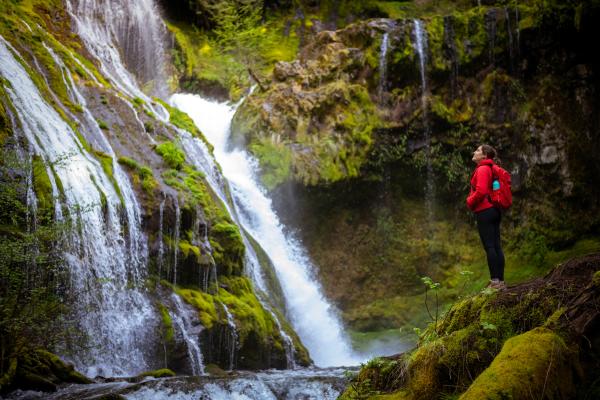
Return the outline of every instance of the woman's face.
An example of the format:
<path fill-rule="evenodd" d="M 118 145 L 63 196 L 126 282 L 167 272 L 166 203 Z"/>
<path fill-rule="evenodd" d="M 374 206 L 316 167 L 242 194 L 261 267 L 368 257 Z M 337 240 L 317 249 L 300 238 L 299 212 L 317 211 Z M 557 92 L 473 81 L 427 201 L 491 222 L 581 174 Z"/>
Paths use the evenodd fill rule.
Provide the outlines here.
<path fill-rule="evenodd" d="M 474 151 L 472 159 L 475 163 L 479 163 L 482 160 L 486 158 L 485 154 L 483 153 L 481 145 Z"/>

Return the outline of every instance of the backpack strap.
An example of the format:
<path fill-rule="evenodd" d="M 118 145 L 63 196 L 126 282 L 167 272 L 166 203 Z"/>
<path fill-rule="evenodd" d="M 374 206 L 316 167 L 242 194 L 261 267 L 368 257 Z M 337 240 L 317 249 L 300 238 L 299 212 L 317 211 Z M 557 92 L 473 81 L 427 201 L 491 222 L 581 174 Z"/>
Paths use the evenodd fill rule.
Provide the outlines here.
<path fill-rule="evenodd" d="M 492 199 L 491 197 L 491 193 L 493 190 L 493 183 L 495 179 L 494 178 L 498 179 L 498 177 L 495 177 L 493 168 L 494 164 L 484 164 L 491 168 L 492 176 L 491 186 L 490 189 L 491 189 L 487 196 L 488 201 L 493 205 Z"/>

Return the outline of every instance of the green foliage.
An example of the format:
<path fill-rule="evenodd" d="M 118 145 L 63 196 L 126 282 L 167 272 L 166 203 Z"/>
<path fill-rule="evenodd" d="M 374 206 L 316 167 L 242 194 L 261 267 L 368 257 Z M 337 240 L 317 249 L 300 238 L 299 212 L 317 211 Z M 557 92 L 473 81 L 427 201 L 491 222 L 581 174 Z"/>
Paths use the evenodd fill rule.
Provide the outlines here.
<path fill-rule="evenodd" d="M 140 184 L 143 191 L 149 195 L 153 195 L 155 189 L 158 185 L 158 183 L 154 177 L 152 169 L 146 166 L 141 166 L 134 160 L 130 158 L 122 156 L 117 159 L 119 163 L 127 168 L 134 173 L 133 178 L 134 185 Z"/>
<path fill-rule="evenodd" d="M 0 153 L 0 294 L 0 376 L 4 375 L 11 367 L 14 360 L 39 347 L 47 348 L 53 345 L 59 340 L 62 322 L 63 301 L 56 291 L 67 279 L 63 268 L 60 253 L 55 250 L 64 228 L 47 217 L 34 222 L 35 215 L 31 208 L 27 206 L 27 182 L 26 177 L 32 166 L 27 160 L 20 160 L 14 151 L 6 147 L 1 147 Z M 44 169 L 41 159 L 36 159 L 38 173 Z M 37 193 L 45 192 L 49 187 L 39 186 L 34 188 Z M 52 202 L 51 192 L 45 194 L 43 202 Z M 34 182 L 42 182 L 46 180 L 38 178 Z"/>
<path fill-rule="evenodd" d="M 229 221 L 224 220 L 213 226 L 209 233 L 210 237 L 210 241 L 213 248 L 213 256 L 218 266 L 222 269 L 222 273 L 226 275 L 242 275 L 243 258 L 245 253 L 245 247 L 238 227 Z"/>
<path fill-rule="evenodd" d="M 168 166 L 176 170 L 180 170 L 184 163 L 185 159 L 185 155 L 178 145 L 172 142 L 165 142 L 158 145 L 155 149 L 156 153 L 160 155 Z"/>
<path fill-rule="evenodd" d="M 168 311 L 167 307 L 160 303 L 158 303 L 157 306 L 159 310 L 162 320 L 161 334 L 162 338 L 165 342 L 172 342 L 174 339 L 175 332 L 173 324 L 172 319 Z"/>
<path fill-rule="evenodd" d="M 109 130 L 108 124 L 104 121 L 100 119 L 97 119 L 97 122 L 100 129 L 105 130 Z"/>
<path fill-rule="evenodd" d="M 125 203 L 120 187 L 114 176 L 114 168 L 113 164 L 114 162 L 113 158 L 114 157 L 100 151 L 94 151 L 99 160 L 105 173 L 109 179 L 112 184 L 114 189 L 118 196 L 120 200 L 122 205 L 126 204 Z M 106 195 L 99 189 L 98 189 L 101 194 L 104 196 Z"/>
<path fill-rule="evenodd" d="M 283 143 L 273 141 L 267 138 L 251 143 L 249 150 L 260 160 L 261 172 L 261 180 L 267 189 L 271 190 L 288 178 L 291 171 L 292 153 L 288 146 Z"/>
<path fill-rule="evenodd" d="M 237 100 L 248 90 L 251 84 L 250 73 L 262 81 L 277 61 L 290 61 L 296 57 L 299 41 L 295 31 L 300 22 L 292 21 L 292 26 L 286 26 L 287 20 L 279 16 L 262 15 L 262 2 L 255 0 L 228 0 L 218 2 L 204 12 L 214 21 L 214 29 L 204 32 L 183 23 L 170 22 L 168 26 L 175 38 L 174 64 L 183 76 L 182 85 L 189 90 L 204 90 Z"/>

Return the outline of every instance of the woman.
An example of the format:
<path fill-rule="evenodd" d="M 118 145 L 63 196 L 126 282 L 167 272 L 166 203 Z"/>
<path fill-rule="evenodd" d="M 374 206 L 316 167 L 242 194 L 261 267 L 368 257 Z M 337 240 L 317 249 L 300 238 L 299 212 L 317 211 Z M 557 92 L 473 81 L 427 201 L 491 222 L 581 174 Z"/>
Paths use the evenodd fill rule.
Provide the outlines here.
<path fill-rule="evenodd" d="M 492 189 L 493 176 L 492 169 L 496 153 L 495 149 L 491 146 L 485 144 L 478 147 L 473 154 L 473 160 L 477 165 L 470 182 L 471 188 L 467 201 L 468 208 L 475 213 L 479 234 L 486 253 L 491 280 L 488 287 L 499 289 L 505 288 L 504 275 L 505 258 L 501 247 L 500 232 L 501 212 L 490 202 L 490 196 Z"/>

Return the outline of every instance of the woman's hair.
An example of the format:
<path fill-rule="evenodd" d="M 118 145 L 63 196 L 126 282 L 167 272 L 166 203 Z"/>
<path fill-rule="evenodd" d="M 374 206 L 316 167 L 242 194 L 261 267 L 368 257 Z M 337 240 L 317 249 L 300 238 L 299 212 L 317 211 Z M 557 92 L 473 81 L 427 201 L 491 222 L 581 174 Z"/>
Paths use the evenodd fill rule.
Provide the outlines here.
<path fill-rule="evenodd" d="M 494 160 L 495 159 L 497 154 L 495 149 L 491 146 L 486 144 L 482 144 L 481 147 L 482 152 L 486 157 L 486 158 Z"/>

